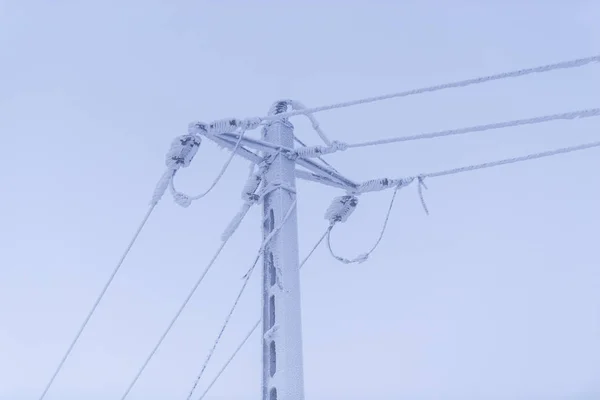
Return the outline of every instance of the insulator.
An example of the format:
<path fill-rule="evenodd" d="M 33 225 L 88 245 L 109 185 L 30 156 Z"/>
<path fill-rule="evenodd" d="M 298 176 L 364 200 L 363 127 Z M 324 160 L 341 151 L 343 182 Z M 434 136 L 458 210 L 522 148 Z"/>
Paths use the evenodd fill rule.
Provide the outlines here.
<path fill-rule="evenodd" d="M 325 214 L 325 219 L 329 220 L 331 224 L 332 223 L 341 222 L 345 222 L 356 208 L 358 201 L 358 197 L 351 195 L 347 195 L 341 196 L 335 198 L 332 203 L 327 210 Z"/>
<path fill-rule="evenodd" d="M 290 100 L 283 100 L 277 102 L 273 104 L 269 111 L 270 116 L 271 115 L 275 115 L 279 114 L 284 113 L 288 110 L 288 107 L 290 103 Z"/>
<path fill-rule="evenodd" d="M 209 131 L 214 134 L 231 133 L 236 132 L 237 128 L 243 125 L 242 121 L 238 120 L 234 118 L 225 119 L 212 122 L 208 127 Z"/>
<path fill-rule="evenodd" d="M 188 167 L 190 164 L 196 154 L 201 143 L 201 139 L 199 136 L 191 135 L 183 135 L 178 137 L 173 141 L 170 149 L 166 156 L 165 162 L 168 168 Z"/>

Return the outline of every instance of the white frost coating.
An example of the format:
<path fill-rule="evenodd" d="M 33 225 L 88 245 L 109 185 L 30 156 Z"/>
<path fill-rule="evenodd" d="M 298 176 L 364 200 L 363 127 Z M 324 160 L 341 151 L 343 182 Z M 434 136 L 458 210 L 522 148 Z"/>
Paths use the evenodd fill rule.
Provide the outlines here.
<path fill-rule="evenodd" d="M 188 167 L 196 154 L 201 143 L 201 138 L 198 136 L 186 134 L 178 137 L 173 140 L 171 147 L 166 156 L 165 163 L 167 167 L 172 168 Z"/>
<path fill-rule="evenodd" d="M 310 121 L 313 128 L 321 138 L 327 145 L 331 145 L 332 143 L 321 129 L 319 124 L 317 120 L 312 113 L 305 113 L 306 116 Z M 290 100 L 289 103 L 293 110 L 305 110 L 308 108 L 301 103 L 300 101 Z"/>
<path fill-rule="evenodd" d="M 283 188 L 295 189 L 295 162 L 287 157 L 274 157 L 264 178 L 266 186 L 282 184 L 265 196 L 263 201 L 266 222 L 263 226 L 265 240 L 272 237 L 264 258 L 263 300 L 263 335 L 272 327 L 268 325 L 271 310 L 275 312 L 275 321 L 280 326 L 274 342 L 276 348 L 274 353 L 270 343 L 263 341 L 263 400 L 271 400 L 271 390 L 276 390 L 278 400 L 304 400 L 304 385 L 300 287 L 296 203 L 295 194 Z M 267 125 L 263 131 L 263 140 L 282 147 L 293 148 L 294 144 L 293 127 L 288 121 L 277 121 Z M 273 285 L 272 272 L 277 274 L 277 267 L 281 270 L 281 278 L 287 290 L 281 291 L 277 284 Z M 274 107 L 278 112 L 285 111 L 283 102 L 277 102 Z M 272 235 L 278 226 L 282 226 L 276 235 Z M 275 302 L 274 309 L 270 309 L 271 299 Z M 272 254 L 273 264 L 268 261 Z"/>
<path fill-rule="evenodd" d="M 255 197 L 255 193 L 258 189 L 262 181 L 262 176 L 258 173 L 253 173 L 249 177 L 244 186 L 242 193 L 242 198 L 246 201 L 252 201 Z"/>
<path fill-rule="evenodd" d="M 156 205 L 160 200 L 169 186 L 172 185 L 173 177 L 180 168 L 189 166 L 197 152 L 202 140 L 199 136 L 189 134 L 176 137 L 171 144 L 171 146 L 165 157 L 165 164 L 167 169 L 163 174 L 156 186 L 152 197 L 151 204 Z M 190 204 L 183 205 L 187 203 L 186 199 L 175 196 L 175 201 L 179 204 L 187 207 Z"/>
<path fill-rule="evenodd" d="M 242 191 L 242 197 L 245 201 L 242 206 L 240 211 L 237 213 L 221 235 L 221 239 L 224 241 L 228 239 L 237 229 L 245 216 L 253 205 L 259 202 L 262 198 L 262 194 L 258 194 L 256 193 L 259 188 L 262 181 L 262 177 L 268 168 L 261 168 L 258 172 L 254 172 L 255 168 L 255 164 L 250 165 L 249 175 Z"/>
<path fill-rule="evenodd" d="M 229 224 L 223 232 L 221 236 L 222 241 L 226 241 L 237 229 L 243 219 L 250 209 L 254 203 L 250 202 L 245 202 L 242 206 L 241 210 L 237 213 Z"/>
<path fill-rule="evenodd" d="M 161 199 L 169 185 L 170 182 L 176 170 L 172 168 L 168 168 L 163 174 L 159 180 L 155 188 L 150 204 L 155 206 Z"/>
<path fill-rule="evenodd" d="M 169 183 L 171 188 L 171 192 L 175 203 L 182 207 L 186 208 L 190 206 L 192 202 L 192 199 L 187 195 L 186 194 L 175 191 L 173 186 L 172 185 L 173 180 L 171 179 Z"/>
<path fill-rule="evenodd" d="M 311 146 L 299 148 L 294 151 L 294 155 L 298 157 L 319 157 L 322 155 L 331 154 L 340 151 L 344 151 L 348 148 L 348 144 L 338 141 L 333 141 L 330 146 L 325 146 L 319 145 L 315 146 Z"/>
<path fill-rule="evenodd" d="M 396 186 L 401 183 L 401 180 L 395 179 L 382 178 L 380 179 L 375 179 L 367 181 L 359 185 L 357 189 L 357 193 L 362 193 L 375 191 L 379 191 L 395 187 Z"/>
<path fill-rule="evenodd" d="M 351 195 L 342 196 L 336 197 L 326 211 L 325 215 L 325 219 L 329 220 L 331 224 L 338 222 L 346 222 L 349 217 L 353 212 L 355 210 L 358 203 L 358 197 Z"/>
<path fill-rule="evenodd" d="M 262 121 L 260 118 L 249 118 L 241 120 L 234 118 L 228 118 L 214 121 L 209 124 L 201 122 L 193 122 L 188 125 L 188 132 L 191 134 L 209 134 L 216 135 L 224 133 L 232 133 L 239 129 L 244 130 L 252 130 L 258 128 Z"/>
<path fill-rule="evenodd" d="M 270 341 L 276 338 L 278 330 L 279 330 L 279 326 L 280 325 L 276 324 L 275 325 L 266 332 L 265 332 L 263 336 L 264 340 L 269 341 Z"/>

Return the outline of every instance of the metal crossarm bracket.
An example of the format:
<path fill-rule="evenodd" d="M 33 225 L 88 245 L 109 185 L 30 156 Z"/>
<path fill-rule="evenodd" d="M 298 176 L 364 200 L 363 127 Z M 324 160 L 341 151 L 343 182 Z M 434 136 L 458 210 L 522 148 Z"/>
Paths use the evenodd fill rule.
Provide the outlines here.
<path fill-rule="evenodd" d="M 308 171 L 297 170 L 295 175 L 299 178 L 347 190 L 352 190 L 357 188 L 358 184 L 340 174 L 336 171 L 311 159 L 298 157 L 296 164 L 310 170 Z M 264 141 L 246 137 L 243 137 L 237 149 L 237 154 L 256 164 L 262 161 L 262 157 L 246 148 L 249 147 L 268 153 L 273 153 L 277 151 L 290 152 L 294 152 L 292 148 L 279 147 Z M 239 138 L 239 134 L 233 133 L 223 133 L 225 134 L 206 135 L 207 138 L 232 151 L 235 149 L 235 145 Z"/>

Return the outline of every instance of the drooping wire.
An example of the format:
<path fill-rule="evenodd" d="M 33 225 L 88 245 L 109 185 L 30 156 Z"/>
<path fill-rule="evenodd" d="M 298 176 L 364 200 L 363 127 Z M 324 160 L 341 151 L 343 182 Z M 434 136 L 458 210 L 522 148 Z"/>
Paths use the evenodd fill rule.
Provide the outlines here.
<path fill-rule="evenodd" d="M 330 228 L 327 233 L 327 247 L 332 257 L 345 264 L 360 263 L 367 261 L 369 257 L 377 248 L 382 240 L 387 228 L 398 190 L 412 181 L 410 180 L 395 186 L 391 199 L 389 203 L 385 218 L 377 240 L 367 252 L 363 253 L 352 259 L 349 259 L 339 256 L 333 251 L 331 243 L 331 233 L 336 223 L 332 223 Z"/>
<path fill-rule="evenodd" d="M 211 192 L 222 178 L 228 169 L 240 146 L 246 132 L 246 129 L 241 129 L 239 136 L 228 158 L 222 167 L 216 178 L 215 178 L 210 186 L 203 192 L 197 195 L 188 195 L 177 190 L 174 183 L 175 175 L 174 173 L 170 180 L 169 186 L 175 200 L 183 206 L 187 206 L 191 204 L 191 202 L 201 199 Z"/>
<path fill-rule="evenodd" d="M 544 73 L 557 70 L 583 67 L 584 66 L 595 63 L 600 63 L 600 54 L 588 57 L 582 58 L 550 64 L 480 77 L 465 80 L 442 84 L 389 94 L 333 104 L 324 106 L 299 110 L 295 110 L 274 115 L 263 116 L 259 119 L 264 122 L 306 114 L 312 114 L 324 111 L 343 108 L 397 98 L 405 97 L 455 88 L 465 87 L 478 84 L 510 78 L 521 77 L 534 74 Z"/>
<path fill-rule="evenodd" d="M 120 269 L 153 212 L 157 204 L 153 203 L 149 208 L 135 232 L 129 243 L 105 284 L 76 334 L 54 372 L 51 378 L 45 387 L 39 399 L 39 400 L 43 400 L 57 377 L 85 329 L 96 310 Z"/>
<path fill-rule="evenodd" d="M 252 329 L 248 331 L 247 335 L 244 338 L 213 379 L 198 400 L 203 400 L 214 385 L 225 371 L 230 364 L 260 325 L 262 319 L 259 319 L 254 325 Z M 330 225 L 313 246 L 307 255 L 300 264 L 300 269 L 303 267 L 323 241 L 326 237 L 331 228 Z"/>
<path fill-rule="evenodd" d="M 426 214 L 430 214 L 424 199 L 422 190 L 427 188 L 424 182 L 425 178 L 433 178 L 500 166 L 559 155 L 594 148 L 600 147 L 600 141 L 580 145 L 560 148 L 557 149 L 494 161 L 479 164 L 475 164 L 436 172 L 419 174 L 420 175 L 394 180 L 405 183 L 395 187 L 385 220 L 378 239 L 369 252 L 362 254 L 351 260 L 338 256 L 333 252 L 330 239 L 331 229 L 327 235 L 327 242 L 329 251 L 332 257 L 345 264 L 354 263 L 361 263 L 367 260 L 368 256 L 374 251 L 381 241 L 385 232 L 393 205 L 395 197 L 400 187 L 407 186 L 416 180 L 418 183 L 418 192 L 421 202 Z M 331 228 L 336 224 L 331 223 Z"/>
<path fill-rule="evenodd" d="M 296 201 L 294 200 L 280 223 L 264 240 L 249 270 L 244 276 L 244 281 L 232 306 L 213 345 L 206 358 L 203 364 L 200 372 L 195 380 L 193 385 L 188 395 L 187 400 L 191 400 L 192 397 L 219 343 L 242 296 L 245 290 L 265 248 L 269 243 L 277 232 L 279 232 L 292 214 L 296 206 Z"/>

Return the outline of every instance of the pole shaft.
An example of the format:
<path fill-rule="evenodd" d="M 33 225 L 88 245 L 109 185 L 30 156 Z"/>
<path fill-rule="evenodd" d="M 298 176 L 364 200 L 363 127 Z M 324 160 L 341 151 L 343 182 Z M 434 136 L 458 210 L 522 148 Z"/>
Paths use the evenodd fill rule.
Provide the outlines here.
<path fill-rule="evenodd" d="M 278 233 L 272 238 L 264 253 L 262 305 L 263 303 L 263 335 L 262 339 L 263 355 L 263 400 L 304 400 L 304 386 L 300 289 L 297 220 L 297 214 L 295 208 Z M 295 203 L 295 162 L 282 155 L 278 155 L 273 161 L 264 178 L 266 185 L 281 185 L 264 197 L 263 237 L 267 237 L 272 230 L 283 222 L 284 217 Z M 292 148 L 294 144 L 293 135 L 293 126 L 287 119 L 271 121 L 263 130 L 263 140 L 274 144 Z M 286 110 L 285 103 L 276 103 L 272 109 L 272 115 Z"/>

